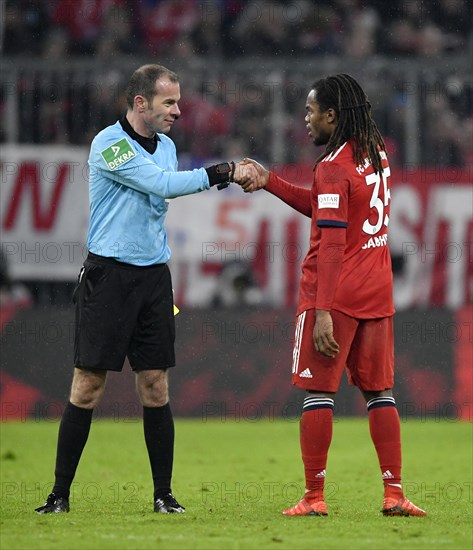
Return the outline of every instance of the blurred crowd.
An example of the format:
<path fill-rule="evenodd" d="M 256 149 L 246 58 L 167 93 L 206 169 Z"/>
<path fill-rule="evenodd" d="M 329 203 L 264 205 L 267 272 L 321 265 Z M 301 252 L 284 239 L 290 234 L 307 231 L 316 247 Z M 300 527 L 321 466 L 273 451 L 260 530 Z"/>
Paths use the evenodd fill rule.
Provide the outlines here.
<path fill-rule="evenodd" d="M 271 55 L 328 54 L 362 56 L 375 54 L 432 56 L 448 52 L 462 52 L 472 37 L 471 0 L 324 0 L 320 1 L 302 0 L 282 1 L 264 0 L 6 0 L 3 34 L 3 53 L 7 55 L 23 54 L 51 59 L 67 55 L 93 55 L 106 59 L 112 55 L 125 54 L 200 56 L 223 57 Z"/>
<path fill-rule="evenodd" d="M 35 59 L 51 68 L 64 66 L 76 59 L 91 60 L 105 68 L 100 76 L 100 94 L 91 92 L 93 81 L 78 87 L 75 80 L 69 87 L 63 76 L 49 77 L 46 94 L 40 75 L 20 77 L 18 92 L 35 96 L 33 106 L 20 109 L 19 142 L 87 144 L 96 131 L 115 120 L 126 108 L 122 90 L 127 75 L 106 68 L 134 58 L 154 61 L 169 60 L 172 70 L 184 62 L 189 66 L 201 67 L 203 60 L 208 66 L 214 60 L 227 66 L 229 75 L 234 60 L 248 59 L 255 68 L 267 58 L 278 59 L 324 56 L 342 57 L 356 61 L 383 56 L 400 65 L 406 59 L 421 59 L 428 65 L 472 51 L 472 0 L 393 0 L 389 1 L 335 0 L 327 1 L 217 0 L 6 0 L 2 22 L 2 53 L 9 58 L 13 56 Z M 206 77 L 201 74 L 184 75 L 181 133 L 173 135 L 180 151 L 195 159 L 252 154 L 264 159 L 275 160 L 275 146 L 270 134 L 279 131 L 297 147 L 284 151 L 285 161 L 305 161 L 313 158 L 313 148 L 308 144 L 303 123 L 304 98 L 285 102 L 283 117 L 276 123 L 270 112 L 271 90 L 254 88 L 247 94 L 222 93 L 222 83 L 205 88 Z M 457 165 L 473 161 L 472 75 L 455 71 L 454 64 L 440 82 L 427 76 L 427 93 L 422 95 L 418 115 L 422 120 L 426 144 L 421 161 Z M 402 116 L 408 100 L 404 82 L 389 82 L 390 90 L 376 113 L 390 146 L 392 158 L 402 164 L 406 132 Z M 378 86 L 387 86 L 382 79 Z"/>

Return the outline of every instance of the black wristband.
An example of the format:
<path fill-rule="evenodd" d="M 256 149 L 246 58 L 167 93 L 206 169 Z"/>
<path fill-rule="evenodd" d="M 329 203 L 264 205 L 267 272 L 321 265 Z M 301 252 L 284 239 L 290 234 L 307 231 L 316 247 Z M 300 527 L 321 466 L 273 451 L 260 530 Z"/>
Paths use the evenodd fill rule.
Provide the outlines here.
<path fill-rule="evenodd" d="M 229 182 L 234 174 L 234 163 L 225 162 L 205 168 L 209 179 L 209 183 L 210 187 L 223 183 Z"/>

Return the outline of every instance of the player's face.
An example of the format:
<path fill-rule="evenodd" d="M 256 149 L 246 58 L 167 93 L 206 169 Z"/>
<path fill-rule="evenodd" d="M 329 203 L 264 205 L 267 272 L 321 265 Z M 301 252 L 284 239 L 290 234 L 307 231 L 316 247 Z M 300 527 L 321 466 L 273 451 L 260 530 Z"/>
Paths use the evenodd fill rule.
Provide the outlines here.
<path fill-rule="evenodd" d="M 151 102 L 146 101 L 146 107 L 143 113 L 143 122 L 150 135 L 154 135 L 156 132 L 161 133 L 168 133 L 173 125 L 174 121 L 178 119 L 181 113 L 178 106 L 178 102 L 180 99 L 180 88 L 179 83 L 172 82 L 166 78 L 156 80 L 156 93 Z"/>
<path fill-rule="evenodd" d="M 321 111 L 320 106 L 316 99 L 316 94 L 315 90 L 311 90 L 307 97 L 306 106 L 306 114 L 305 121 L 309 136 L 313 141 L 316 146 L 327 144 L 335 127 L 335 113 L 333 109 L 329 109 L 325 111 Z"/>

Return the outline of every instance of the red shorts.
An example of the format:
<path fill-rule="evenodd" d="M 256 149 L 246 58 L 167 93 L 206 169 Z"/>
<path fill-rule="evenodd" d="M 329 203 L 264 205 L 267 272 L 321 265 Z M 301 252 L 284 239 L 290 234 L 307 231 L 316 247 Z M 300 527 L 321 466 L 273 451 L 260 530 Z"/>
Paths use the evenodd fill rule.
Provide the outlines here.
<path fill-rule="evenodd" d="M 334 337 L 341 349 L 335 358 L 329 358 L 316 351 L 313 341 L 313 330 L 315 322 L 315 308 L 303 312 L 297 317 L 293 355 L 292 382 L 297 387 L 311 391 L 337 392 L 343 371 L 346 366 L 349 383 L 365 391 L 380 391 L 392 388 L 394 383 L 394 350 L 393 317 L 375 319 L 356 319 L 335 310 L 331 311 L 334 328 Z"/>

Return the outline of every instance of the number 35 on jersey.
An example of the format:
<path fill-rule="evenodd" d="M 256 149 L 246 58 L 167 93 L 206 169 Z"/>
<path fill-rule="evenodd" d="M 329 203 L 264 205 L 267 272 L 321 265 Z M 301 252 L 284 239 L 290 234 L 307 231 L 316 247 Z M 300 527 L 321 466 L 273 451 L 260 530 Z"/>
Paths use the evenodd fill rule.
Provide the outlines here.
<path fill-rule="evenodd" d="M 371 235 L 376 235 L 381 229 L 383 225 L 387 227 L 389 222 L 389 217 L 387 213 L 385 213 L 385 208 L 388 207 L 391 196 L 388 184 L 388 179 L 390 175 L 390 168 L 386 166 L 381 173 L 373 173 L 365 176 L 365 181 L 368 186 L 374 186 L 370 202 L 370 207 L 371 209 L 375 208 L 378 216 L 375 224 L 370 223 L 370 219 L 366 219 L 363 224 L 362 228 L 365 233 Z M 382 198 L 380 197 L 381 185 L 381 181 L 382 183 L 383 194 Z"/>

